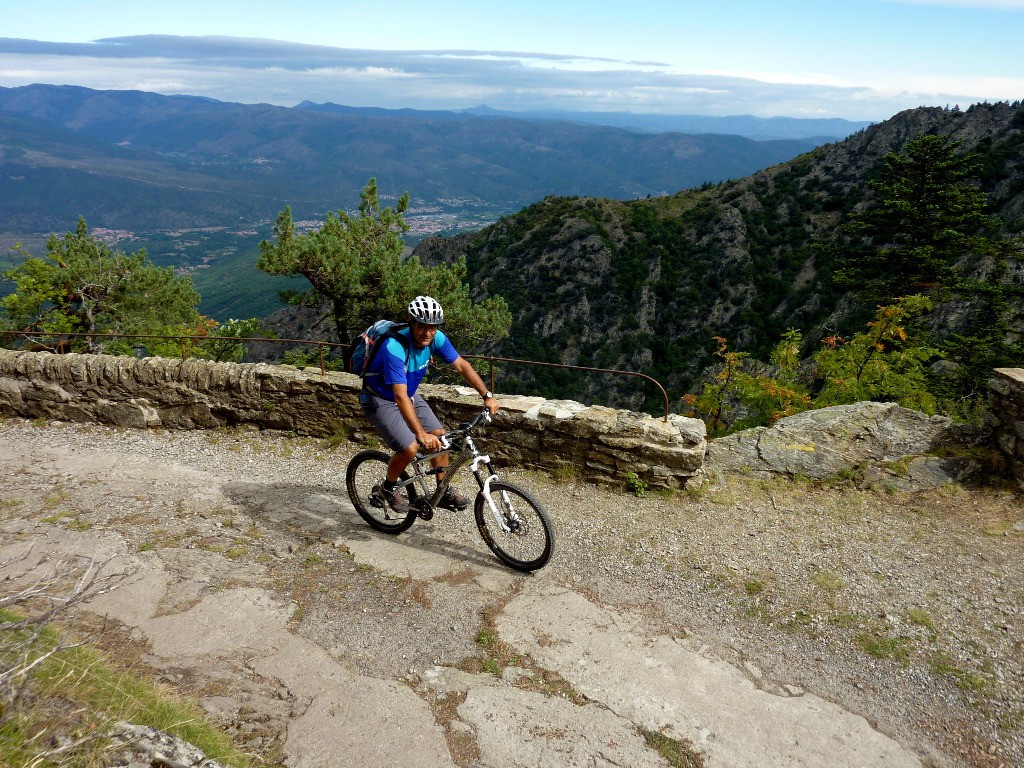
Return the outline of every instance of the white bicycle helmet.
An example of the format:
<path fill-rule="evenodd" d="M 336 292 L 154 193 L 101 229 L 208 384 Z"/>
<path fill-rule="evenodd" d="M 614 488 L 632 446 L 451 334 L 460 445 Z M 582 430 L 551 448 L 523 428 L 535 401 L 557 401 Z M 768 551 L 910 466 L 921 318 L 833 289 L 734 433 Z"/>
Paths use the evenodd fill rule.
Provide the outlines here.
<path fill-rule="evenodd" d="M 441 306 L 434 298 L 427 296 L 418 296 L 408 305 L 408 312 L 411 318 L 416 321 L 424 324 L 435 325 L 441 325 L 444 321 L 444 314 Z"/>

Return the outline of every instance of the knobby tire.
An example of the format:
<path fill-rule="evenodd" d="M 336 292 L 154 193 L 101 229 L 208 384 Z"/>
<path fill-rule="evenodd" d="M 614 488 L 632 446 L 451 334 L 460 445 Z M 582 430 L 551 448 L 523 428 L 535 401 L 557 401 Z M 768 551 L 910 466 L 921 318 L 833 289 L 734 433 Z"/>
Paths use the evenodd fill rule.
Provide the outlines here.
<path fill-rule="evenodd" d="M 490 484 L 490 494 L 503 520 L 513 530 L 505 531 L 500 527 L 482 491 L 477 495 L 475 503 L 475 517 L 479 532 L 486 544 L 501 561 L 516 570 L 527 572 L 542 568 L 548 561 L 553 551 L 554 537 L 552 526 L 542 505 L 527 491 L 509 482 L 497 481 Z"/>
<path fill-rule="evenodd" d="M 417 520 L 413 502 L 416 496 L 413 485 L 404 486 L 403 492 L 407 494 L 406 499 L 410 506 L 408 513 L 396 512 L 386 505 L 382 508 L 374 507 L 370 501 L 372 489 L 385 479 L 386 469 L 391 457 L 384 452 L 373 450 L 366 450 L 359 453 L 349 462 L 346 473 L 346 483 L 349 496 L 356 511 L 372 528 L 383 533 L 396 534 L 406 531 Z M 402 473 L 402 480 L 408 479 L 408 473 Z"/>

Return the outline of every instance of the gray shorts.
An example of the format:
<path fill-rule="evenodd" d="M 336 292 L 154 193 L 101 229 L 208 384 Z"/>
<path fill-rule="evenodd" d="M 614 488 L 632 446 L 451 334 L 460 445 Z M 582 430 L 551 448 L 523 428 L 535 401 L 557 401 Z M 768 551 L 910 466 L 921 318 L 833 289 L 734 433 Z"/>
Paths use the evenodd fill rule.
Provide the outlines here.
<path fill-rule="evenodd" d="M 404 419 L 396 403 L 377 396 L 369 392 L 364 392 L 359 400 L 364 414 L 376 428 L 387 445 L 394 451 L 403 451 L 416 442 L 416 437 Z M 415 394 L 412 399 L 416 415 L 424 429 L 429 432 L 444 428 L 427 403 L 419 394 Z"/>

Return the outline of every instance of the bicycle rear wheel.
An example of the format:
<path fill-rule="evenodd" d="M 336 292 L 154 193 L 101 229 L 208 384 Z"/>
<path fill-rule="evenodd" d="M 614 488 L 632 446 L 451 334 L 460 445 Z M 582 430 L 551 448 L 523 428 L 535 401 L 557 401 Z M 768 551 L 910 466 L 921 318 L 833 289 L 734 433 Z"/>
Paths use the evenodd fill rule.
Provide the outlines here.
<path fill-rule="evenodd" d="M 400 491 L 409 507 L 408 512 L 396 512 L 380 499 L 373 496 L 373 489 L 385 479 L 387 465 L 391 457 L 382 451 L 367 450 L 359 453 L 349 462 L 346 474 L 346 485 L 351 502 L 359 515 L 374 529 L 389 534 L 398 534 L 408 529 L 416 521 L 416 513 L 413 504 L 416 495 L 412 484 L 406 486 Z M 402 473 L 402 480 L 408 479 L 408 474 Z"/>
<path fill-rule="evenodd" d="M 502 562 L 517 570 L 532 571 L 543 567 L 548 561 L 553 551 L 554 537 L 552 526 L 544 509 L 527 491 L 511 483 L 498 481 L 490 483 L 490 495 L 497 512 L 493 511 L 482 491 L 477 495 L 475 503 L 475 517 L 479 532 L 487 545 Z"/>

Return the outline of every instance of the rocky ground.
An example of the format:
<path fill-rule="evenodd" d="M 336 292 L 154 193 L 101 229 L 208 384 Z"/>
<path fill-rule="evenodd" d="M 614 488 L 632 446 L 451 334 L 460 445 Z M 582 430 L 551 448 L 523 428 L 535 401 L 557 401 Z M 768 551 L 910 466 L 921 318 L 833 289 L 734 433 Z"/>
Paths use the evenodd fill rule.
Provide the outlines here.
<path fill-rule="evenodd" d="M 735 666 L 760 689 L 788 697 L 810 692 L 860 715 L 919 756 L 925 766 L 1008 766 L 1024 763 L 1024 504 L 1009 486 L 917 492 L 857 488 L 852 479 L 834 484 L 721 477 L 701 490 L 670 495 L 595 488 L 580 478 L 512 473 L 546 505 L 559 532 L 556 554 L 542 574 L 546 585 L 566 587 L 600 605 L 635 615 Z M 139 558 L 156 554 L 173 577 L 161 611 L 180 612 L 227 587 L 256 584 L 291 603 L 290 630 L 368 678 L 400 682 L 429 703 L 456 765 L 489 764 L 478 731 L 466 726 L 469 705 L 431 681 L 440 669 L 520 675 L 520 688 L 575 702 L 583 697 L 565 678 L 526 658 L 516 657 L 506 641 L 515 631 L 501 620 L 505 604 L 541 576 L 521 576 L 501 567 L 479 539 L 469 515 L 442 514 L 395 539 L 372 534 L 345 503 L 344 466 L 361 446 L 250 432 L 153 432 L 10 419 L 0 424 L 0 455 L 7 470 L 0 498 L 0 524 L 8 541 L 52 530 L 82 536 L 116 533 Z M 156 675 L 196 698 L 247 748 L 270 762 L 282 759 L 284 725 L 304 702 L 243 663 L 204 670 L 163 668 Z M 442 555 L 457 565 L 439 573 L 414 567 L 422 553 Z M 410 564 L 407 569 L 374 567 L 368 554 Z M 114 632 L 106 638 L 128 656 L 132 639 Z M 132 651 L 144 662 L 156 659 L 144 643 Z"/>

